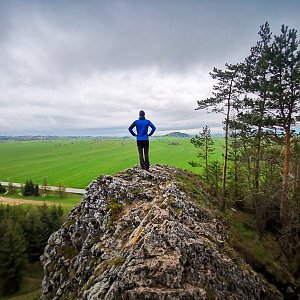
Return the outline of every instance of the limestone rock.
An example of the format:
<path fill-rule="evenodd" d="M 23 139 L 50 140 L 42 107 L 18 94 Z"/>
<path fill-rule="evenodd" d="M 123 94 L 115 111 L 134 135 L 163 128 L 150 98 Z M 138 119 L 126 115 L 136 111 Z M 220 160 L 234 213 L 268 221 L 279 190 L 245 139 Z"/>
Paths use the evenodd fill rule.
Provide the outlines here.
<path fill-rule="evenodd" d="M 179 299 L 282 299 L 281 294 L 256 273 L 227 245 L 227 226 L 214 209 L 205 206 L 185 192 L 178 180 L 178 176 L 185 176 L 185 172 L 172 167 L 156 165 L 150 168 L 150 173 L 136 166 L 115 176 L 102 176 L 95 180 L 87 187 L 87 191 L 80 204 L 71 212 L 63 226 L 51 236 L 41 258 L 45 272 L 41 299 Z"/>

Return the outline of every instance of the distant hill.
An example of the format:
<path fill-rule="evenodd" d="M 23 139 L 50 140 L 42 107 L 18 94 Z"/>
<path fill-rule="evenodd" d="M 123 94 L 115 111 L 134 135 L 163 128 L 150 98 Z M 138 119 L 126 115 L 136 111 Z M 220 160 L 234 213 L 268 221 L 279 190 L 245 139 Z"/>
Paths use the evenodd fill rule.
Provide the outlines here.
<path fill-rule="evenodd" d="M 175 137 L 186 138 L 190 137 L 190 135 L 185 133 L 179 132 L 172 132 L 163 136 L 170 137 Z"/>

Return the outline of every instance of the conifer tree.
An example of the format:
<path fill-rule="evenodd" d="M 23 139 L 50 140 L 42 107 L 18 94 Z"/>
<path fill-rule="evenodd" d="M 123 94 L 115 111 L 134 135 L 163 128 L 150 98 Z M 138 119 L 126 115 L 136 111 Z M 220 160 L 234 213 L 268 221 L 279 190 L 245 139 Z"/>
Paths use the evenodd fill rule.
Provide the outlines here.
<path fill-rule="evenodd" d="M 5 295 L 11 294 L 18 291 L 24 268 L 26 264 L 26 245 L 22 230 L 18 224 L 11 219 L 6 218 L 2 221 L 0 225 L 0 288 L 0 292 Z"/>
<path fill-rule="evenodd" d="M 6 188 L 5 187 L 1 185 L 1 182 L 0 184 L 0 193 L 5 193 L 6 192 Z"/>
<path fill-rule="evenodd" d="M 52 231 L 54 231 L 52 224 L 53 220 L 50 212 L 51 208 L 52 207 L 50 207 L 44 203 L 43 205 L 38 207 L 38 211 L 39 217 L 42 223 L 46 224 L 50 229 Z"/>
<path fill-rule="evenodd" d="M 280 36 L 275 36 L 270 51 L 270 97 L 271 95 L 270 107 L 276 119 L 276 125 L 281 127 L 284 131 L 285 135 L 284 167 L 283 174 L 283 184 L 280 208 L 280 214 L 281 220 L 284 224 L 287 214 L 287 200 L 289 189 L 290 166 L 291 152 L 291 126 L 295 124 L 295 122 L 300 120 L 300 55 L 299 40 L 297 40 L 297 32 L 294 28 L 289 30 L 287 26 L 282 25 Z"/>
<path fill-rule="evenodd" d="M 39 195 L 39 187 L 37 183 L 35 186 L 34 184 L 33 196 L 38 197 Z"/>
<path fill-rule="evenodd" d="M 25 222 L 24 227 L 24 231 L 27 242 L 27 249 L 28 259 L 32 262 L 38 260 L 40 256 L 43 252 L 43 250 L 49 237 L 51 232 L 48 226 L 41 221 L 41 215 L 37 209 L 30 209 L 27 213 Z"/>
<path fill-rule="evenodd" d="M 201 158 L 204 158 L 205 162 L 205 174 L 206 179 L 207 183 L 209 179 L 208 173 L 209 173 L 208 167 L 209 159 L 209 154 L 213 152 L 214 148 L 213 147 L 214 143 L 211 137 L 211 132 L 210 128 L 206 125 L 207 126 L 203 127 L 202 131 L 199 136 L 197 135 L 190 140 L 190 141 L 195 147 L 200 149 L 200 150 L 197 156 Z M 200 166 L 200 164 L 196 162 L 192 161 L 188 163 L 194 167 Z"/>
<path fill-rule="evenodd" d="M 269 59 L 271 36 L 269 24 L 267 22 L 260 27 L 259 35 L 260 39 L 255 46 L 251 48 L 249 56 L 245 59 L 245 63 L 241 65 L 243 75 L 242 78 L 242 89 L 250 96 L 246 96 L 238 105 L 239 112 L 237 118 L 237 122 L 241 122 L 244 126 L 244 133 L 249 133 L 245 136 L 252 145 L 255 152 L 256 152 L 253 156 L 255 161 L 254 172 L 254 194 L 259 194 L 260 166 L 260 162 L 262 158 L 262 142 L 267 138 L 266 129 L 274 125 L 274 120 L 269 114 L 269 110 L 268 103 L 270 98 L 268 89 L 269 83 L 269 71 L 268 71 L 270 64 Z"/>
<path fill-rule="evenodd" d="M 228 175 L 228 192 L 232 198 L 237 207 L 242 208 L 244 207 L 244 203 L 243 199 L 245 196 L 245 178 L 244 165 L 242 162 L 242 157 L 241 153 L 242 145 L 241 137 L 235 115 L 230 122 L 230 132 L 228 160 L 231 162 L 229 166 Z"/>
<path fill-rule="evenodd" d="M 63 222 L 64 211 L 61 205 L 57 206 L 53 206 L 50 208 L 50 212 L 51 228 L 51 232 L 58 230 Z"/>
<path fill-rule="evenodd" d="M 33 196 L 34 194 L 34 185 L 31 179 L 29 180 L 27 180 L 24 186 L 24 190 L 23 195 L 26 196 Z"/>
<path fill-rule="evenodd" d="M 210 163 L 208 167 L 209 181 L 213 189 L 215 196 L 217 197 L 219 193 L 219 187 L 222 175 L 222 167 L 219 161 L 214 161 Z"/>
<path fill-rule="evenodd" d="M 235 106 L 235 103 L 238 99 L 240 91 L 239 86 L 239 65 L 232 65 L 226 64 L 226 68 L 225 71 L 215 68 L 213 70 L 210 74 L 213 79 L 217 80 L 217 84 L 214 85 L 213 90 L 213 97 L 208 98 L 204 100 L 197 101 L 198 106 L 195 110 L 212 108 L 212 112 L 224 113 L 225 115 L 224 125 L 225 133 L 224 163 L 223 164 L 222 187 L 222 194 L 220 202 L 220 208 L 223 212 L 225 209 L 226 185 L 227 170 L 228 152 L 229 126 L 230 120 L 230 113 L 233 106 Z"/>
<path fill-rule="evenodd" d="M 300 199 L 300 147 L 299 134 L 297 137 L 297 141 L 296 139 L 294 147 L 295 159 L 295 172 L 294 170 L 295 176 L 294 174 L 295 179 L 294 190 L 295 198 L 296 198 Z"/>

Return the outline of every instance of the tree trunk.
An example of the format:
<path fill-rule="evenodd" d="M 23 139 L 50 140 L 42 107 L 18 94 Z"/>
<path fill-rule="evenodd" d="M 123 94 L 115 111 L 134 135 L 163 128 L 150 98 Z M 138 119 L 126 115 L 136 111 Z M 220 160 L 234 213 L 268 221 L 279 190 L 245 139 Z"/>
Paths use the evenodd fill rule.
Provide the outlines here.
<path fill-rule="evenodd" d="M 206 168 L 205 166 L 206 170 L 206 181 L 209 182 L 208 166 L 208 141 L 206 137 L 205 142 L 205 160 Z"/>
<path fill-rule="evenodd" d="M 257 153 L 255 160 L 255 169 L 254 174 L 255 172 L 254 185 L 254 192 L 255 196 L 259 191 L 260 185 L 260 170 L 261 152 L 262 132 L 263 134 L 262 122 L 264 118 L 265 108 L 267 97 L 266 91 L 264 91 L 262 100 L 260 102 L 260 106 L 259 104 L 260 110 L 260 116 L 259 114 L 260 121 L 258 125 L 257 132 L 257 136 L 258 140 L 256 145 Z M 264 87 L 265 85 L 266 79 L 266 75 L 264 74 L 263 80 L 262 83 Z"/>
<path fill-rule="evenodd" d="M 220 203 L 220 207 L 221 211 L 225 211 L 225 207 L 226 189 L 226 180 L 227 170 L 228 152 L 228 118 L 226 122 L 225 140 L 224 159 L 223 167 L 222 184 L 222 194 Z"/>
<path fill-rule="evenodd" d="M 287 215 L 287 201 L 289 186 L 289 168 L 291 152 L 291 137 L 290 126 L 285 127 L 285 143 L 284 164 L 284 170 L 282 187 L 282 191 L 280 207 L 280 219 L 282 224 L 285 224 L 285 222 Z"/>
<path fill-rule="evenodd" d="M 220 207 L 221 211 L 225 211 L 226 197 L 226 181 L 227 171 L 228 151 L 228 140 L 229 122 L 230 108 L 231 110 L 230 104 L 232 91 L 233 77 L 231 80 L 228 98 L 227 105 L 226 121 L 225 128 L 225 140 L 224 159 L 223 167 L 222 184 L 222 193 L 220 203 Z"/>
<path fill-rule="evenodd" d="M 300 155 L 298 155 L 297 162 L 297 166 L 296 181 L 296 193 L 300 193 Z"/>
<path fill-rule="evenodd" d="M 296 148 L 296 156 L 297 154 L 296 163 L 295 181 L 295 192 L 294 192 L 297 197 L 300 197 L 300 141 L 298 141 L 298 144 Z"/>
<path fill-rule="evenodd" d="M 258 132 L 258 139 L 256 147 L 257 147 L 257 151 L 256 155 L 257 155 L 255 159 L 255 168 L 254 175 L 255 173 L 254 184 L 254 194 L 256 194 L 259 192 L 259 188 L 260 170 L 260 165 L 261 147 L 261 136 L 260 138 L 261 131 L 261 127 Z"/>
<path fill-rule="evenodd" d="M 238 180 L 237 171 L 237 152 L 235 148 L 234 153 L 234 193 L 235 201 L 238 197 L 237 184 Z"/>

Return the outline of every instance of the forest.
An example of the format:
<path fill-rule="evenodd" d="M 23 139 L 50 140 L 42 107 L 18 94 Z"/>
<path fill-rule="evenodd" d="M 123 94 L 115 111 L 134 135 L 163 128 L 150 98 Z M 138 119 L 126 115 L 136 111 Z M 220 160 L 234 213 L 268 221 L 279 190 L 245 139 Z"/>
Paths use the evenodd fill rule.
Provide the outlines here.
<path fill-rule="evenodd" d="M 300 136 L 295 129 L 300 117 L 300 54 L 299 43 L 296 30 L 282 25 L 279 35 L 273 35 L 268 22 L 260 27 L 258 42 L 250 50 L 250 54 L 241 63 L 231 64 L 226 64 L 223 70 L 214 68 L 210 75 L 215 81 L 213 88 L 212 97 L 197 101 L 197 110 L 206 110 L 210 113 L 224 113 L 224 121 L 225 143 L 222 163 L 209 159 L 214 150 L 213 140 L 208 126 L 204 127 L 201 133 L 192 139 L 191 143 L 200 150 L 198 156 L 205 161 L 205 167 L 202 176 L 207 185 L 219 200 L 219 207 L 221 211 L 225 211 L 226 207 L 232 205 L 237 209 L 250 213 L 255 217 L 256 229 L 261 238 L 267 231 L 275 233 L 278 239 L 282 252 L 289 264 L 289 269 L 298 279 L 300 275 L 300 244 L 299 240 L 300 228 Z M 195 167 L 199 166 L 199 161 L 191 161 L 190 164 Z"/>
<path fill-rule="evenodd" d="M 45 205 L 39 206 L 33 206 L 29 205 L 23 206 L 13 206 L 0 204 L 0 209 L 0 292 L 0 296 L 12 294 L 19 290 L 19 288 L 25 268 L 28 263 L 33 263 L 39 260 L 47 243 L 49 237 L 52 232 L 57 230 L 62 225 L 64 212 L 61 206 L 49 206 Z"/>

